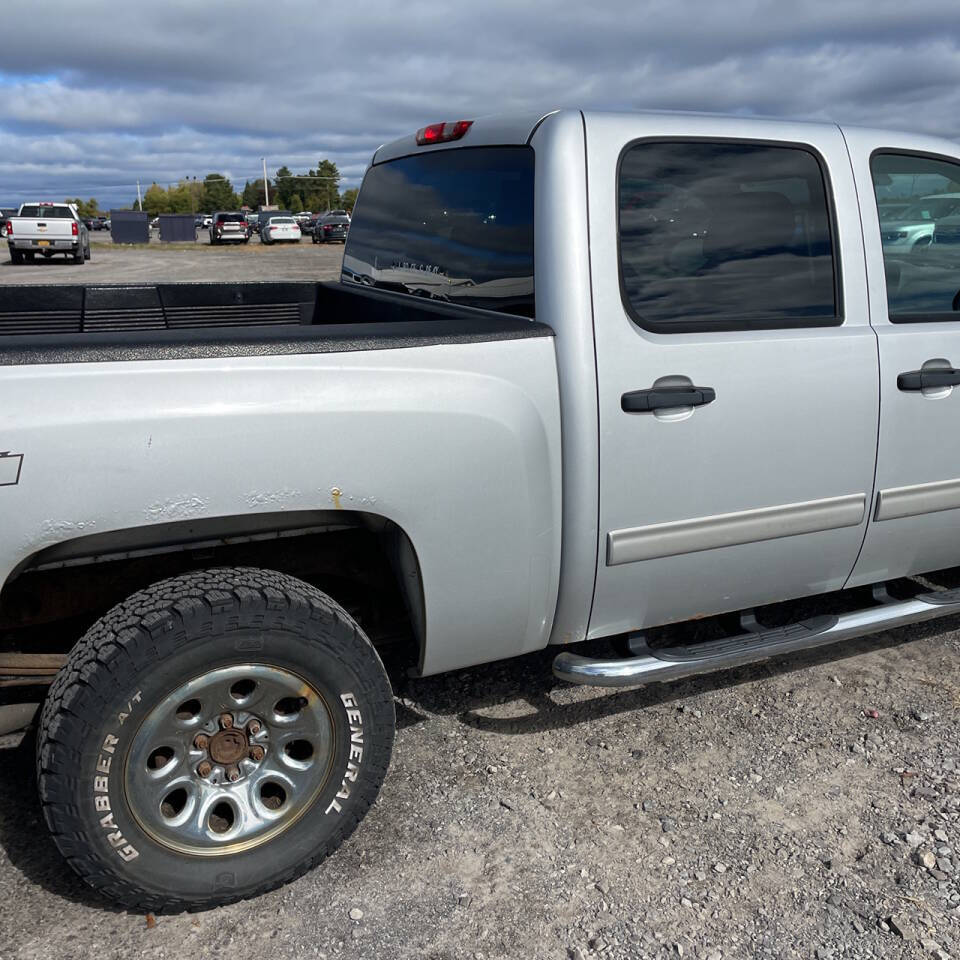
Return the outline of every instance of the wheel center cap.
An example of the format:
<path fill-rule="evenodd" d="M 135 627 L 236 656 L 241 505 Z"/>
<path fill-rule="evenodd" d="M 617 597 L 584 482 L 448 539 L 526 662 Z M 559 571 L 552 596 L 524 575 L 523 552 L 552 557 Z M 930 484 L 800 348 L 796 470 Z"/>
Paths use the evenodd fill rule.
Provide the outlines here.
<path fill-rule="evenodd" d="M 210 739 L 209 752 L 212 759 L 219 764 L 233 764 L 240 760 L 247 752 L 247 740 L 244 732 L 236 729 L 227 729 L 219 732 Z"/>

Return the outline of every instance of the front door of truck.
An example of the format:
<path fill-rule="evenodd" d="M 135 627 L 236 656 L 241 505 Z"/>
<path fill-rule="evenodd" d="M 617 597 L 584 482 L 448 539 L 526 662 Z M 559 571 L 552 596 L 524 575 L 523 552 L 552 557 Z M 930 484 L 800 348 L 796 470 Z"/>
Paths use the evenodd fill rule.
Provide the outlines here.
<path fill-rule="evenodd" d="M 586 117 L 592 281 L 599 398 L 600 458 L 600 546 L 590 635 L 597 636 L 838 589 L 849 577 L 863 540 L 875 466 L 878 411 L 877 346 L 869 324 L 862 241 L 852 170 L 840 130 L 831 126 L 687 117 Z"/>
<path fill-rule="evenodd" d="M 846 131 L 861 200 L 873 323 L 879 341 L 881 413 L 875 502 L 869 531 L 853 576 L 859 584 L 960 565 L 960 350 L 960 151 L 939 141 L 923 142 L 911 138 L 912 146 L 906 149 L 887 136 L 864 130 Z"/>

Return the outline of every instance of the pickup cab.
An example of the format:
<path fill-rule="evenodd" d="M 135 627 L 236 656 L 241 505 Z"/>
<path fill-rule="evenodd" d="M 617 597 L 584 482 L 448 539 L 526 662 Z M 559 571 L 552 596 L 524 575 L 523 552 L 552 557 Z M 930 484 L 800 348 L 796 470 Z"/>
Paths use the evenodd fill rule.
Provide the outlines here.
<path fill-rule="evenodd" d="M 90 258 L 90 246 L 89 231 L 74 205 L 45 202 L 22 204 L 17 214 L 7 221 L 5 233 L 12 263 L 32 262 L 38 254 L 48 259 L 57 254 L 62 254 L 72 258 L 75 263 L 82 264 Z"/>
<path fill-rule="evenodd" d="M 960 612 L 960 444 L 953 442 L 960 410 L 960 245 L 947 229 L 907 256 L 884 242 L 878 207 L 957 191 L 960 148 L 948 140 L 825 124 L 668 114 L 606 114 L 569 111 L 433 124 L 376 152 L 363 180 L 338 283 L 161 284 L 8 288 L 0 302 L 0 665 L 6 729 L 29 722 L 39 706 L 38 787 L 48 827 L 73 868 L 106 896 L 138 909 L 196 908 L 252 896 L 290 880 L 336 849 L 373 803 L 388 766 L 394 735 L 394 699 L 381 651 L 420 677 L 553 647 L 560 681 L 615 686 L 671 680 Z"/>

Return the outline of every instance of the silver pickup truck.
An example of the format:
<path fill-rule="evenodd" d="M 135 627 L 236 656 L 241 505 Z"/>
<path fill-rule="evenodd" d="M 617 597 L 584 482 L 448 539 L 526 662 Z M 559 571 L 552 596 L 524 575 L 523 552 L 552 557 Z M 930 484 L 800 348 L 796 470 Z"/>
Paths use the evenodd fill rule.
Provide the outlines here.
<path fill-rule="evenodd" d="M 555 113 L 435 124 L 378 150 L 366 174 L 346 246 L 341 282 L 8 287 L 0 298 L 0 717 L 6 730 L 29 723 L 39 704 L 38 783 L 46 821 L 69 863 L 96 888 L 120 903 L 151 910 L 197 908 L 251 896 L 291 880 L 338 847 L 373 803 L 386 771 L 395 732 L 392 689 L 378 652 L 392 644 L 419 677 L 555 646 L 554 673 L 564 681 L 612 686 L 668 680 L 960 612 L 960 442 L 960 369 L 960 238 L 949 223 L 906 258 L 884 241 L 877 207 L 958 190 L 960 147 L 949 141 L 821 124 L 662 114 Z"/>

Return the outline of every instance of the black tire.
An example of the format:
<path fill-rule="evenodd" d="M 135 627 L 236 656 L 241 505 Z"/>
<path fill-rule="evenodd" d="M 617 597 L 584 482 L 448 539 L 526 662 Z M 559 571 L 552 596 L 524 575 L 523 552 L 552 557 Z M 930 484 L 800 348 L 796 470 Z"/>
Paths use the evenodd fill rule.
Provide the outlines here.
<path fill-rule="evenodd" d="M 89 261 L 91 258 L 91 248 L 89 242 L 85 249 L 85 259 Z"/>
<path fill-rule="evenodd" d="M 302 581 L 277 572 L 247 568 L 219 568 L 184 575 L 154 584 L 110 610 L 78 643 L 49 691 L 40 722 L 37 759 L 40 797 L 47 824 L 65 859 L 90 885 L 111 899 L 139 911 L 168 912 L 207 908 L 256 896 L 297 878 L 332 852 L 351 834 L 376 797 L 389 764 L 396 719 L 390 685 L 378 654 L 351 617 L 329 597 Z M 199 682 L 216 671 L 287 671 L 316 692 L 316 712 L 328 717 L 328 730 L 314 792 L 279 834 L 272 827 L 255 845 L 199 856 L 180 852 L 145 830 L 132 812 L 127 784 L 139 765 L 128 761 L 141 730 L 160 730 L 153 719 L 187 681 Z M 191 744 L 185 756 L 168 761 L 190 778 L 196 776 Z M 278 715 L 281 701 L 269 707 L 273 692 L 260 700 L 268 729 Z M 265 743 L 276 764 L 283 759 L 279 736 Z M 225 709 L 237 711 L 237 729 L 246 738 L 250 724 L 232 704 Z M 200 809 L 208 781 L 197 780 L 195 808 Z M 157 738 L 174 738 L 173 728 L 182 720 L 180 712 Z M 148 815 L 162 818 L 163 803 L 151 799 Z M 211 691 L 205 710 L 219 711 L 222 702 Z M 248 792 L 263 784 L 252 775 L 247 780 Z M 223 779 L 215 789 L 228 792 L 235 789 Z M 198 818 L 210 828 L 212 813 Z M 152 770 L 153 752 L 142 770 Z"/>
<path fill-rule="evenodd" d="M 86 259 L 82 245 L 78 245 L 77 251 L 73 255 L 73 262 L 80 265 L 84 264 Z"/>
<path fill-rule="evenodd" d="M 19 265 L 23 263 L 24 259 L 22 252 L 16 250 L 11 248 L 10 251 L 10 255 L 11 263 L 15 265 Z"/>

